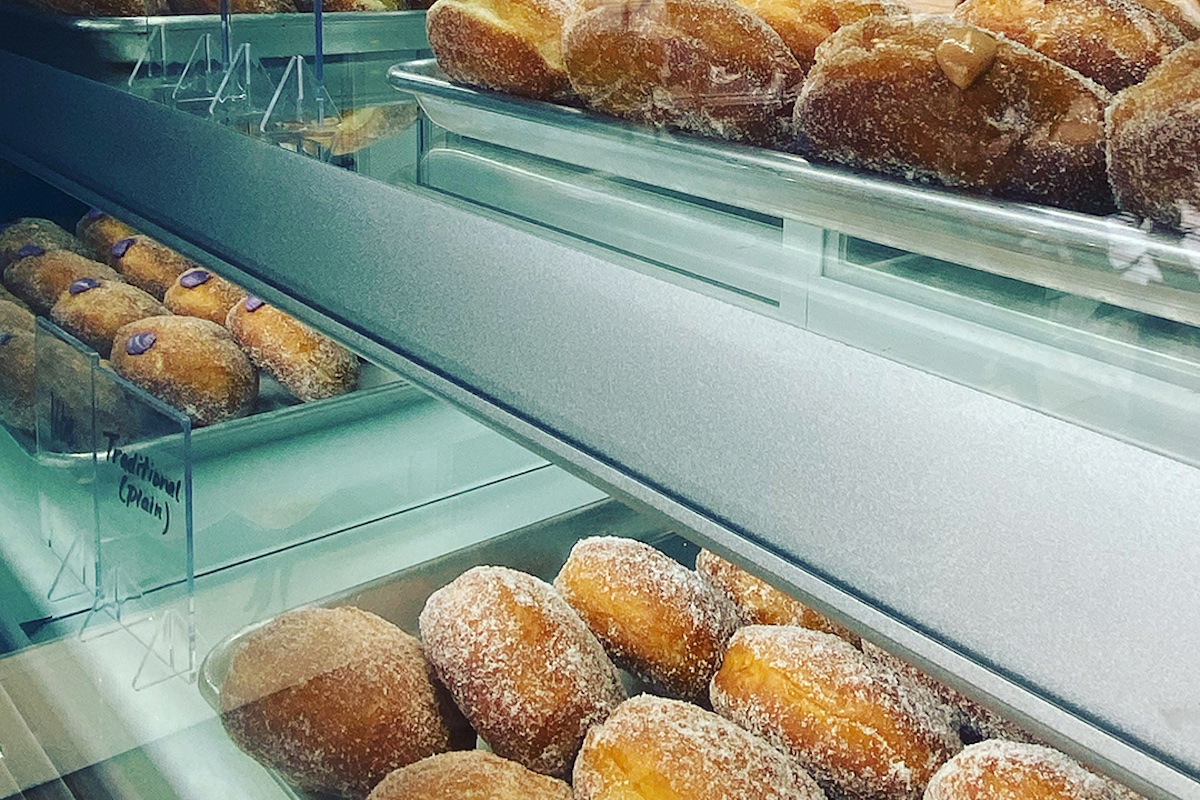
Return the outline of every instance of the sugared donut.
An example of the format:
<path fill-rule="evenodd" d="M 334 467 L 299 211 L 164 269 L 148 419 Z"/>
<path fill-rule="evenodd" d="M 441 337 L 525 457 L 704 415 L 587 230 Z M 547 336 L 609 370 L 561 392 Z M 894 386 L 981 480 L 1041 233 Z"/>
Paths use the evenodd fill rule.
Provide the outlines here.
<path fill-rule="evenodd" d="M 344 347 L 291 316 L 253 296 L 249 296 L 231 306 L 224 323 L 254 364 L 269 374 L 300 400 L 305 402 L 332 397 L 351 391 L 356 387 L 359 375 L 358 357 Z"/>
<path fill-rule="evenodd" d="M 711 699 L 714 710 L 794 754 L 830 794 L 868 800 L 917 800 L 936 769 L 962 747 L 947 709 L 922 687 L 902 679 L 897 673 L 870 659 L 839 637 L 795 626 L 750 626 L 740 629 L 731 641 L 721 668 L 711 683 Z"/>
<path fill-rule="evenodd" d="M 764 740 L 716 714 L 689 703 L 642 694 L 621 704 L 606 721 L 590 730 L 574 767 L 573 782 L 575 800 L 694 800 L 698 798 L 734 798 L 744 800 L 826 800 L 823 791 L 799 763 Z"/>
<path fill-rule="evenodd" d="M 76 237 L 86 245 L 89 256 L 99 261 L 107 262 L 113 245 L 118 241 L 136 236 L 138 232 L 127 224 L 96 208 L 91 208 L 76 222 Z"/>
<path fill-rule="evenodd" d="M 232 307 L 247 296 L 247 292 L 202 267 L 185 271 L 167 290 L 164 297 L 164 305 L 174 313 L 207 319 L 217 324 L 224 325 Z"/>
<path fill-rule="evenodd" d="M 1061 752 L 1044 746 L 993 739 L 968 746 L 944 764 L 930 780 L 923 800 L 1121 800 L 1123 792 L 1108 781 L 1090 772 Z"/>
<path fill-rule="evenodd" d="M 1136 0 L 1142 5 L 1160 14 L 1176 27 L 1187 40 L 1192 41 L 1200 38 L 1200 3 L 1195 0 Z"/>
<path fill-rule="evenodd" d="M 563 23 L 573 4 L 565 0 L 438 0 L 429 8 L 426 18 L 427 36 L 439 65 L 452 80 L 480 87 L 548 101 L 561 101 L 574 97 L 563 61 L 562 46 Z"/>
<path fill-rule="evenodd" d="M 1171 55 L 1141 83 L 1118 93 L 1107 112 L 1108 174 L 1120 209 L 1169 227 L 1187 230 L 1200 230 L 1200 42 L 1192 42 Z"/>
<path fill-rule="evenodd" d="M 735 607 L 698 574 L 645 543 L 626 538 L 600 536 L 577 541 L 555 580 L 555 587 L 592 630 L 618 666 L 625 668 L 669 696 L 692 701 L 705 699 L 709 680 L 719 668 L 727 641 L 739 624 Z"/>
<path fill-rule="evenodd" d="M 462 800 L 572 800 L 571 786 L 563 780 L 531 771 L 517 762 L 502 758 L 483 750 L 467 750 L 434 755 L 392 772 L 368 795 L 368 800 L 447 800 L 451 798 Z"/>
<path fill-rule="evenodd" d="M 824 616 L 744 569 L 706 549 L 701 549 L 696 558 L 696 570 L 733 602 L 743 625 L 796 625 L 837 635 L 857 646 L 860 641 L 859 637 L 848 629 Z"/>
<path fill-rule="evenodd" d="M 33 333 L 35 325 L 35 317 L 29 309 L 18 302 L 0 298 L 0 329 L 9 331 L 20 330 Z"/>
<path fill-rule="evenodd" d="M 972 743 L 992 738 L 1035 743 L 1042 743 L 1034 735 L 1017 724 L 967 697 L 961 693 L 905 661 L 864 639 L 861 644 L 864 654 L 894 670 L 909 680 L 923 685 L 948 708 L 963 741 Z"/>
<path fill-rule="evenodd" d="M 595 636 L 552 586 L 528 574 L 501 567 L 475 567 L 429 596 L 419 618 L 421 636 L 436 673 L 480 736 L 496 754 L 547 775 L 566 778 L 588 728 L 603 721 L 626 696 L 617 671 Z"/>
<path fill-rule="evenodd" d="M 120 281 L 101 280 L 83 278 L 71 283 L 51 309 L 50 316 L 54 322 L 105 358 L 109 357 L 117 330 L 129 323 L 149 317 L 169 314 L 168 309 L 150 295 L 134 286 Z"/>
<path fill-rule="evenodd" d="M 563 56 L 572 86 L 590 107 L 628 119 L 767 148 L 791 144 L 790 112 L 805 76 L 800 64 L 779 35 L 759 17 L 732 0 L 581 0 L 568 18 L 564 29 Z"/>
<path fill-rule="evenodd" d="M 88 251 L 84 244 L 66 230 L 53 221 L 41 218 L 25 217 L 0 226 L 0 271 L 19 257 L 17 253 L 23 248 L 31 245 L 46 250 L 62 249 L 82 255 L 88 255 Z"/>
<path fill-rule="evenodd" d="M 23 309 L 28 310 L 28 307 L 26 303 L 18 297 L 10 292 L 1 282 L 0 284 L 0 301 L 6 302 L 10 304 L 15 305 Z"/>
<path fill-rule="evenodd" d="M 140 234 L 118 240 L 109 249 L 108 263 L 125 277 L 128 282 L 142 289 L 161 301 L 166 291 L 178 278 L 185 271 L 199 266 L 178 252 L 147 236 Z"/>
<path fill-rule="evenodd" d="M 258 375 L 241 349 L 225 329 L 211 322 L 193 317 L 171 315 L 146 318 L 121 327 L 114 336 L 111 358 L 113 367 L 118 374 L 186 414 L 197 427 L 249 414 L 258 393 Z"/>
<path fill-rule="evenodd" d="M 839 28 L 871 15 L 902 15 L 910 13 L 907 6 L 888 0 L 737 0 L 744 6 L 759 16 L 778 33 L 797 59 L 805 74 L 812 66 L 816 49 L 820 43 Z"/>
<path fill-rule="evenodd" d="M 73 282 L 86 278 L 123 282 L 123 278 L 109 267 L 72 251 L 61 249 L 44 249 L 40 246 L 31 244 L 23 247 L 14 254 L 15 258 L 4 271 L 4 282 L 9 289 L 35 312 L 47 317 L 52 307 Z"/>
<path fill-rule="evenodd" d="M 907 17 L 872 16 L 835 32 L 820 47 L 795 110 L 800 150 L 813 158 L 903 178 L 965 188 L 999 197 L 1098 213 L 1110 211 L 1114 205 L 1105 172 L 1103 121 L 1109 95 L 1102 87 L 1030 48 L 936 14 Z"/>
<path fill-rule="evenodd" d="M 301 609 L 281 615 L 248 635 L 237 647 L 220 690 L 221 717 L 226 730 L 239 747 L 301 789 L 329 793 L 350 798 L 364 798 L 390 771 L 455 747 L 465 747 L 474 741 L 474 735 L 432 677 L 418 640 L 376 615 L 353 607 Z"/>
<path fill-rule="evenodd" d="M 35 412 L 36 394 L 35 369 L 35 338 L 31 328 L 8 325 L 0 320 L 0 420 L 6 424 L 26 432 L 33 432 L 36 420 Z"/>
<path fill-rule="evenodd" d="M 1031 48 L 1069 67 L 1114 92 L 1138 82 L 1169 53 L 1187 41 L 1178 29 L 1161 15 L 1135 0 L 965 0 L 954 8 L 954 16 L 963 22 L 974 24 Z"/>

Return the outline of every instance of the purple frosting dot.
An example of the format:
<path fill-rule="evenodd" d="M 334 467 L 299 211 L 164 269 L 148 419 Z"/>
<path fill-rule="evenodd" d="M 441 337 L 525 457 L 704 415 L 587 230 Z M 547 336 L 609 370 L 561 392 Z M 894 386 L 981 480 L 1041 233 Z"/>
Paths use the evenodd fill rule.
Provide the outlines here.
<path fill-rule="evenodd" d="M 84 277 L 73 282 L 69 285 L 68 290 L 71 295 L 77 295 L 100 286 L 99 281 L 93 278 L 88 277 Z"/>
<path fill-rule="evenodd" d="M 16 254 L 18 258 L 24 258 L 43 255 L 46 252 L 45 249 L 35 244 L 30 243 L 23 246 L 18 250 Z"/>
<path fill-rule="evenodd" d="M 141 355 L 148 351 L 156 342 L 156 337 L 154 333 L 146 331 L 134 334 L 127 340 L 125 348 L 127 354 L 131 356 Z"/>
<path fill-rule="evenodd" d="M 9 341 L 14 338 L 14 334 L 7 332 L 0 332 L 0 346 L 4 345 Z"/>
<path fill-rule="evenodd" d="M 103 216 L 105 212 L 98 208 L 92 207 L 85 213 L 85 219 L 89 221 L 93 221 Z"/>
<path fill-rule="evenodd" d="M 196 269 L 185 273 L 179 278 L 180 285 L 186 288 L 191 289 L 201 285 L 209 281 L 211 277 L 210 273 L 202 269 Z"/>
<path fill-rule="evenodd" d="M 255 296 L 251 295 L 246 298 L 245 305 L 248 312 L 253 312 L 265 305 L 264 301 Z"/>
<path fill-rule="evenodd" d="M 122 258 L 135 242 L 135 238 L 126 238 L 118 241 L 111 246 L 111 254 L 117 258 Z"/>

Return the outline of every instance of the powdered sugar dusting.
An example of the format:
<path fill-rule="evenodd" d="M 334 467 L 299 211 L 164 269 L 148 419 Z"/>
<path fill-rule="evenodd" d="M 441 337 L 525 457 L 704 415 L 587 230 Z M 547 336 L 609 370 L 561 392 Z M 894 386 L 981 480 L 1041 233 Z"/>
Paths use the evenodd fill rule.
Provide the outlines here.
<path fill-rule="evenodd" d="M 501 567 L 475 567 L 430 596 L 420 616 L 420 629 L 431 663 L 461 709 L 494 752 L 544 774 L 566 776 L 588 727 L 602 721 L 626 696 L 615 667 L 589 629 L 552 586 L 528 574 Z"/>
<path fill-rule="evenodd" d="M 967 747 L 941 767 L 930 781 L 924 800 L 972 800 L 983 797 L 1011 798 L 1015 800 L 1120 800 L 1122 793 L 1105 779 L 1091 773 L 1063 753 L 1044 746 L 993 739 L 984 741 Z"/>
<path fill-rule="evenodd" d="M 658 800 L 696 800 L 700 798 L 733 798 L 748 800 L 824 800 L 824 793 L 797 761 L 729 721 L 693 705 L 673 700 L 643 695 L 624 702 L 603 725 L 591 729 L 574 769 L 574 787 L 576 800 L 598 800 L 602 798 L 654 798 Z"/>
<path fill-rule="evenodd" d="M 572 800 L 571 786 L 564 781 L 536 773 L 517 763 L 482 750 L 437 754 L 391 773 L 369 795 L 368 800 L 515 800 Z"/>
<path fill-rule="evenodd" d="M 689 700 L 704 699 L 710 679 L 719 667 L 725 646 L 738 624 L 736 608 L 701 576 L 647 544 L 631 539 L 601 536 L 578 541 L 555 581 L 556 587 L 597 636 L 616 663 L 670 696 Z"/>
<path fill-rule="evenodd" d="M 710 695 L 714 710 L 794 754 L 831 793 L 881 800 L 913 800 L 920 796 L 931 774 L 961 746 L 948 709 L 924 688 L 901 679 L 894 671 L 871 660 L 839 637 L 798 627 L 778 626 L 749 626 L 739 630 L 730 643 L 723 666 L 713 680 Z"/>

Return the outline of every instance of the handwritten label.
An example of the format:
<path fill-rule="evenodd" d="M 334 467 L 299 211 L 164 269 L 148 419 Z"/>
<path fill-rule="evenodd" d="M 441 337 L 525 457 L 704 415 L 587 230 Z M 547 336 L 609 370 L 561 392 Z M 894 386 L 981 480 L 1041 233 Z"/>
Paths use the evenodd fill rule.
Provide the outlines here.
<path fill-rule="evenodd" d="M 107 442 L 105 462 L 120 468 L 122 474 L 117 487 L 117 500 L 128 508 L 134 508 L 163 523 L 161 534 L 165 535 L 170 528 L 172 503 L 180 502 L 182 480 L 166 475 L 151 458 L 143 454 L 128 452 L 118 447 L 119 435 L 105 431 L 104 435 Z"/>

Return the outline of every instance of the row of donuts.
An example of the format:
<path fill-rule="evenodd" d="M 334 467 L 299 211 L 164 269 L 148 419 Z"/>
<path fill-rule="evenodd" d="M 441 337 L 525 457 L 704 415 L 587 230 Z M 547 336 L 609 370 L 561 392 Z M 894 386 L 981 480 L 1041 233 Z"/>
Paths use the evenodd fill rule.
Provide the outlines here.
<path fill-rule="evenodd" d="M 189 416 L 196 427 L 250 414 L 259 394 L 259 369 L 270 375 L 299 400 L 307 401 L 340 395 L 356 387 L 359 370 L 358 358 L 335 342 L 108 214 L 93 209 L 78 220 L 75 235 L 50 220 L 23 217 L 0 229 L 0 268 L 5 292 L 0 298 L 0 368 L 8 379 L 0 393 L 0 416 L 11 426 L 29 431 L 33 426 L 36 378 L 33 341 L 34 315 L 44 316 L 99 354 L 104 365 Z"/>
<path fill-rule="evenodd" d="M 587 108 L 650 125 L 802 154 L 810 159 L 904 179 L 1097 214 L 1120 210 L 1177 229 L 1197 222 L 1200 194 L 1200 8 L 1194 0 L 964 0 L 949 14 L 916 14 L 894 0 L 438 0 L 427 13 L 427 33 L 439 64 L 452 81 Z"/>
<path fill-rule="evenodd" d="M 245 636 L 234 649 L 220 693 L 223 724 L 237 746 L 303 790 L 374 800 L 459 797 L 600 800 L 655 800 L 709 797 L 877 800 L 1127 800 L 1137 795 L 1088 769 L 712 552 L 701 550 L 694 571 L 641 541 L 600 535 L 577 542 L 552 584 L 508 567 L 483 566 L 470 569 L 429 595 L 419 616 L 419 639 L 355 607 L 301 609 L 279 616 Z"/>

